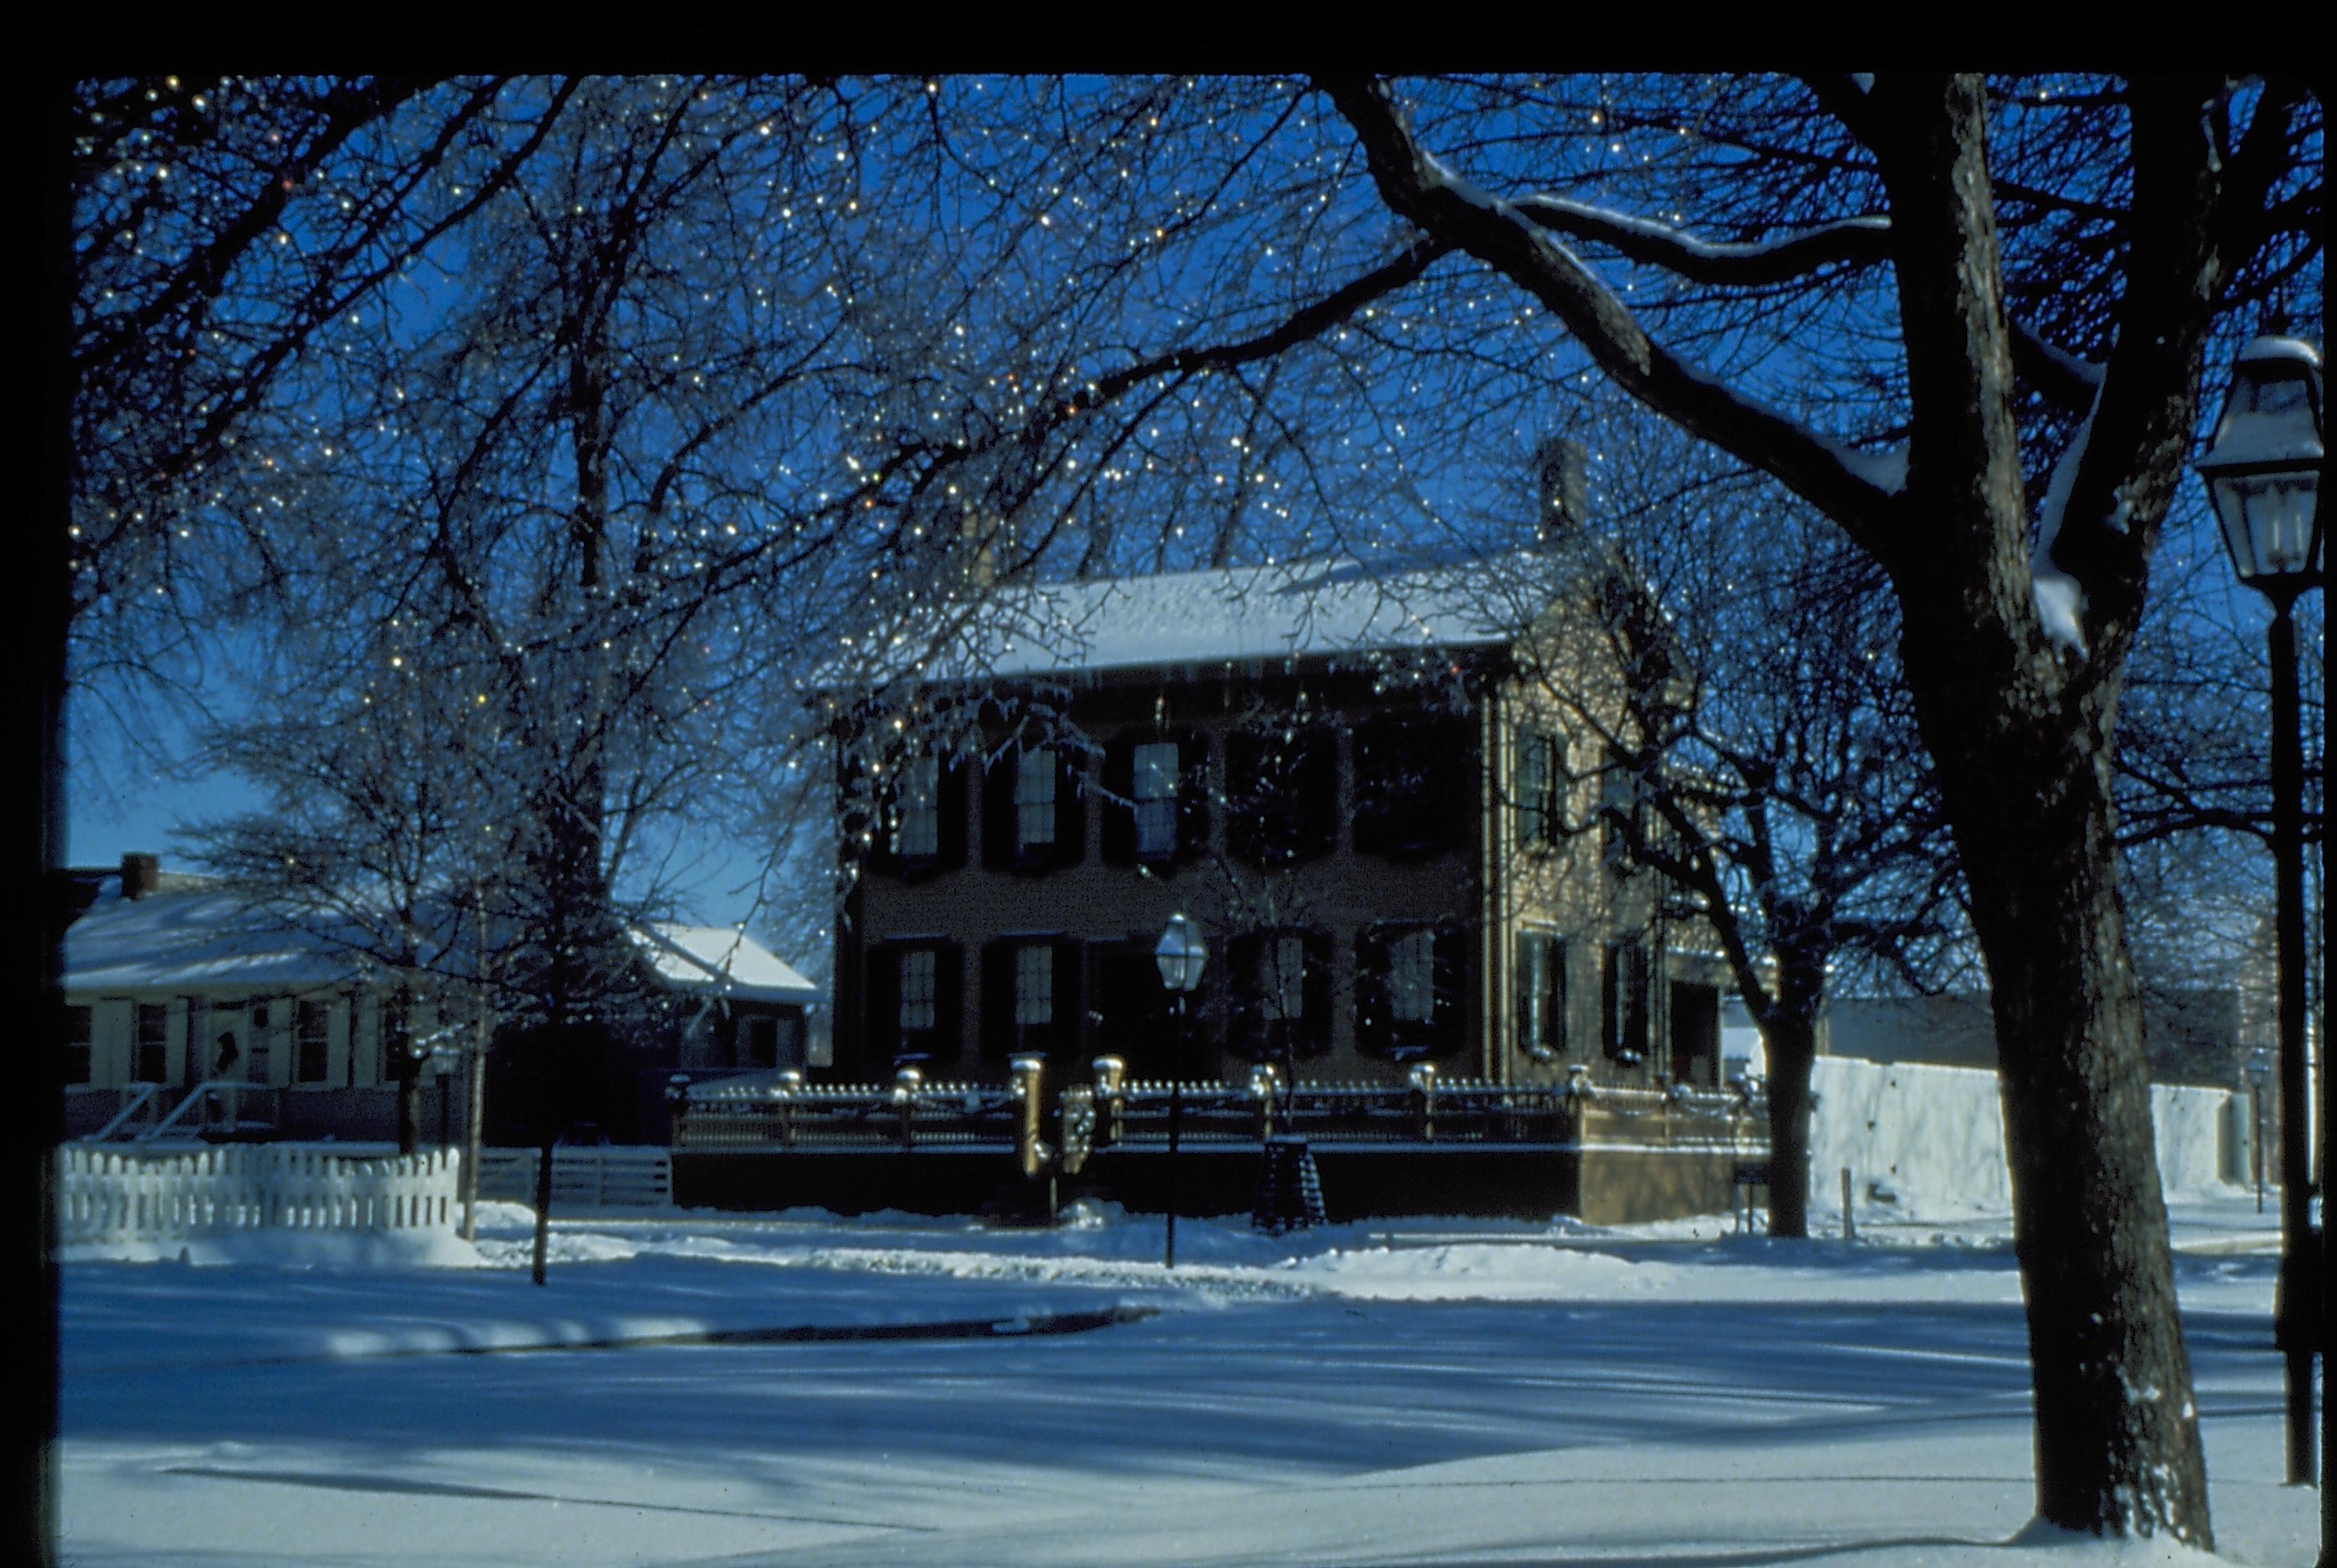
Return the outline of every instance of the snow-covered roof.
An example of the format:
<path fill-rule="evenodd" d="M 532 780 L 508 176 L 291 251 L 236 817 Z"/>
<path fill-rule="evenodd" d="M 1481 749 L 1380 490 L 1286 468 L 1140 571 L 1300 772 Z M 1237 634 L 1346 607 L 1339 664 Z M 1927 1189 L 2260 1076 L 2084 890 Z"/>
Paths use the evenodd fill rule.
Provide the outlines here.
<path fill-rule="evenodd" d="M 670 985 L 688 990 L 703 990 L 738 999 L 810 1005 L 819 1000 L 819 989 L 798 971 L 737 928 L 695 926 L 671 922 L 652 922 L 632 930 L 631 935 L 657 973 Z"/>
<path fill-rule="evenodd" d="M 350 941 L 337 941 L 330 932 L 297 927 L 223 888 L 156 892 L 136 900 L 121 898 L 118 886 L 100 896 L 65 932 L 64 985 L 69 992 L 201 989 L 223 987 L 294 989 L 337 984 L 357 975 Z"/>
<path fill-rule="evenodd" d="M 210 885 L 192 891 L 156 892 L 133 901 L 103 892 L 65 934 L 64 984 L 68 992 L 296 990 L 340 985 L 361 979 L 368 934 L 353 922 L 296 923 L 230 890 Z M 659 922 L 633 928 L 632 938 L 660 979 L 678 989 L 746 999 L 808 1005 L 820 999 L 816 986 L 738 929 Z"/>
<path fill-rule="evenodd" d="M 1000 591 L 988 624 L 965 656 L 973 670 L 1002 676 L 1027 676 L 1384 651 L 1499 646 L 1514 640 L 1535 612 L 1551 572 L 1550 558 L 1540 552 L 1521 551 L 1458 563 L 1397 557 L 1365 559 L 1347 556 L 1122 579 L 1067 580 Z"/>

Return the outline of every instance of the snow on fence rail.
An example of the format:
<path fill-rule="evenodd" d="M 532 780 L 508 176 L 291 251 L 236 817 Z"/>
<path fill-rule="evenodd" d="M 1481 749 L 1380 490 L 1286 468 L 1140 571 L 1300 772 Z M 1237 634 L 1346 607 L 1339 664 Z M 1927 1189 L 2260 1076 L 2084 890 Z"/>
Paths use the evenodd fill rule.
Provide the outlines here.
<path fill-rule="evenodd" d="M 458 1194 L 459 1152 L 451 1149 L 405 1156 L 347 1157 L 306 1147 L 271 1144 L 163 1154 L 69 1145 L 57 1149 L 57 1215 L 61 1244 L 194 1240 L 262 1230 L 396 1232 L 450 1229 Z"/>

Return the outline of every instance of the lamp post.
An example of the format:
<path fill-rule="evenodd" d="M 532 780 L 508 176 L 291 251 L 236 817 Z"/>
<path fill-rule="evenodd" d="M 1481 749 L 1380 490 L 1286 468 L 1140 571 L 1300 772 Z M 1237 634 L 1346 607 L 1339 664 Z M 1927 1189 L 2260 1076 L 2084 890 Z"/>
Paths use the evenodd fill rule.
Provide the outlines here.
<path fill-rule="evenodd" d="M 2264 1212 L 2267 1164 L 2264 1139 L 2264 1092 L 2272 1074 L 2271 1053 L 2260 1047 L 2250 1052 L 2244 1072 L 2250 1087 L 2251 1139 L 2251 1168 L 2255 1189 L 2256 1211 L 2260 1215 Z"/>
<path fill-rule="evenodd" d="M 2236 574 L 2271 602 L 2272 771 L 2280 1091 L 2283 1253 L 2275 1313 L 2275 1336 L 2285 1358 L 2287 1390 L 2287 1481 L 2305 1485 L 2313 1479 L 2313 1359 L 2317 1316 L 2325 1336 L 2327 1306 L 2310 1211 L 2309 1105 L 2305 1031 L 2302 821 L 2302 752 L 2293 606 L 2300 594 L 2322 583 L 2323 540 L 2317 488 L 2324 463 L 2321 352 L 2311 345 L 2287 337 L 2262 336 L 2246 345 L 2235 361 L 2230 392 L 2208 454 L 2199 461 Z M 2326 1172 L 2332 1074 L 2322 1074 L 2323 1168 Z M 2325 1476 L 2322 1497 L 2324 1540 L 2329 1539 L 2332 1518 Z M 2324 1398 L 2323 1459 L 2332 1442 Z"/>
<path fill-rule="evenodd" d="M 1165 1267 L 1173 1269 L 1175 1262 L 1175 1232 L 1178 1211 L 1177 1167 L 1181 1129 L 1182 1103 L 1181 1086 L 1188 1051 L 1186 1005 L 1188 995 L 1198 987 L 1207 960 L 1206 943 L 1197 924 L 1180 911 L 1169 917 L 1153 953 L 1165 987 L 1175 997 L 1178 1041 L 1172 1069 L 1167 1185 Z"/>

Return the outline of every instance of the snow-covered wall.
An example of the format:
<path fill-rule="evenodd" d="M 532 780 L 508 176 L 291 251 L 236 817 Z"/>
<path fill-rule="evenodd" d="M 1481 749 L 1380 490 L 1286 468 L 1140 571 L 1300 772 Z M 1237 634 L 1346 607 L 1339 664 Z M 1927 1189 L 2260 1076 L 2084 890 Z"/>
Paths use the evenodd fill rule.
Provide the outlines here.
<path fill-rule="evenodd" d="M 1867 1206 L 1870 1184 L 1879 1183 L 1904 1212 L 2009 1211 L 2009 1193 L 1997 1076 L 1970 1068 L 1878 1063 L 1850 1057 L 1821 1057 L 1814 1065 L 1811 1169 L 1813 1203 L 1832 1207 L 1839 1203 L 1839 1171 L 1852 1171 L 1855 1203 Z M 2153 1088 L 2154 1124 L 2162 1184 L 2170 1193 L 2213 1188 L 2244 1170 L 2245 1120 L 2232 1114 L 2233 1093 L 2213 1088 L 2160 1086 Z"/>

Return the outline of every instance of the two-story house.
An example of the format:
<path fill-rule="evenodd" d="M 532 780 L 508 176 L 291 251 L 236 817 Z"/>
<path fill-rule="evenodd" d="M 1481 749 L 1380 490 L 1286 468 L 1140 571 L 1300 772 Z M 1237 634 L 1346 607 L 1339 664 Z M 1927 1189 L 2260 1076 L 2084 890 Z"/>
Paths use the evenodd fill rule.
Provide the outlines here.
<path fill-rule="evenodd" d="M 1599 828 L 1599 758 L 1557 718 L 1548 672 L 1577 663 L 1571 693 L 1597 690 L 1596 598 L 1578 551 L 1529 550 L 1461 564 L 1348 559 L 992 589 L 985 633 L 904 713 L 856 718 L 836 706 L 846 886 L 836 962 L 835 1076 L 865 1081 L 913 1064 L 933 1077 L 998 1078 L 1013 1055 L 1040 1051 L 1072 1066 L 1111 1051 L 1141 1077 L 1238 1075 L 1240 1062 L 1284 1061 L 1309 1078 L 1396 1077 L 1413 1060 L 1502 1082 L 1718 1083 L 1721 966 L 1699 931 L 1664 923 L 1651 875 L 1630 872 Z M 1168 915 L 1183 910 L 1208 932 L 1211 962 L 1186 1037 L 1172 1027 L 1150 950 Z"/>

